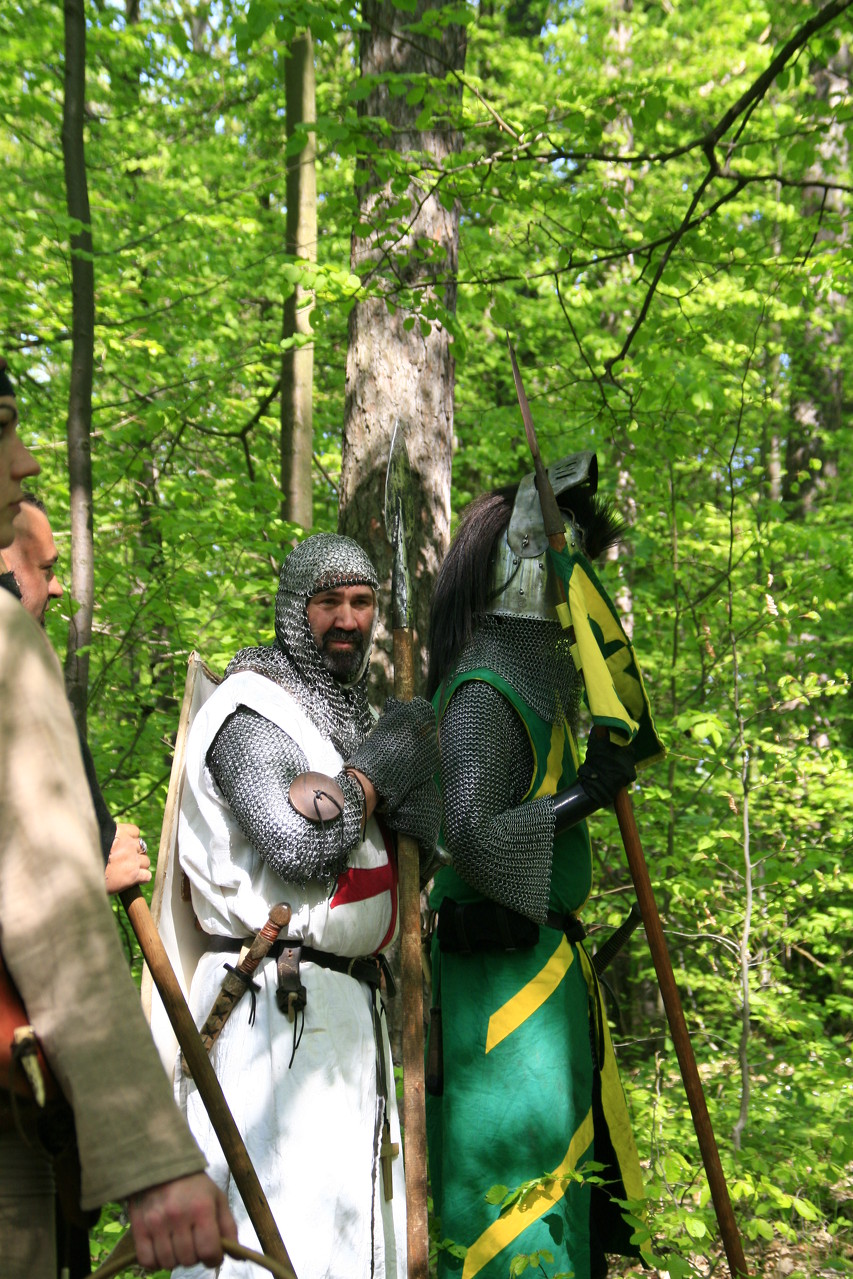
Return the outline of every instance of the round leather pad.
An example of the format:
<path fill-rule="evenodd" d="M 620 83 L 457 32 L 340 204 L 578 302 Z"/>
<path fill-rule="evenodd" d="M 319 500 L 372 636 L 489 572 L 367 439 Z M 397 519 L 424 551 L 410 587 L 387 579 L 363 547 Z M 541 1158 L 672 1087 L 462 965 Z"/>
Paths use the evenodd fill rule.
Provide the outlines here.
<path fill-rule="evenodd" d="M 333 778 L 319 772 L 306 772 L 295 777 L 289 789 L 289 800 L 294 809 L 309 821 L 324 822 L 333 820 L 341 815 L 344 804 L 344 793 L 337 781 Z"/>

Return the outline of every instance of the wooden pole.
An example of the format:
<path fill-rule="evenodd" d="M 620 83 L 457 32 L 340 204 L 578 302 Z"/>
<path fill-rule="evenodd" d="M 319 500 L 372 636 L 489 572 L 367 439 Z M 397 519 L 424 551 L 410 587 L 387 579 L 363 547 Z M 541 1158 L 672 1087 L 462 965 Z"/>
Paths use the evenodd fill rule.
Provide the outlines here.
<path fill-rule="evenodd" d="M 423 978 L 421 929 L 419 855 L 417 841 L 401 832 L 397 842 L 399 880 L 402 990 L 403 994 L 403 1118 L 407 1212 L 408 1279 L 427 1279 L 429 1254 L 424 1062 Z M 411 701 L 414 691 L 413 646 L 412 630 L 399 628 L 393 630 L 394 684 L 395 697 L 404 701 Z"/>
<path fill-rule="evenodd" d="M 733 1279 L 747 1279 L 748 1274 L 743 1249 L 697 1067 L 653 891 L 630 796 L 626 788 L 617 793 L 614 805 L 627 858 L 670 1028 L 729 1266 Z"/>
<path fill-rule="evenodd" d="M 125 1271 L 138 1265 L 132 1232 L 128 1229 L 107 1257 L 91 1275 L 91 1279 L 114 1279 Z M 278 1279 L 288 1279 L 292 1272 L 280 1263 L 267 1256 L 244 1247 L 236 1241 L 221 1236 L 221 1242 L 225 1255 L 238 1260 L 246 1260 L 266 1269 Z"/>
<path fill-rule="evenodd" d="M 290 1279 L 296 1276 L 267 1201 L 243 1141 L 226 1101 L 221 1087 L 141 891 L 135 886 L 120 893 L 121 899 L 169 1018 L 188 1067 L 197 1086 L 250 1219 L 264 1251 L 286 1268 Z"/>

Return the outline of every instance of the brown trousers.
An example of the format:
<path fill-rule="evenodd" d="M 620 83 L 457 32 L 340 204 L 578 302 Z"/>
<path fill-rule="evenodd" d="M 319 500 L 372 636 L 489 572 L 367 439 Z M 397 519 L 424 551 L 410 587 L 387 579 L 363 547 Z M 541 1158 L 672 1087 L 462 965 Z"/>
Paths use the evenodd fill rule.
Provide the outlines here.
<path fill-rule="evenodd" d="M 56 1192 L 51 1162 L 34 1140 L 31 1147 L 5 1116 L 0 1125 L 0 1255 L 4 1279 L 57 1279 L 55 1212 Z"/>

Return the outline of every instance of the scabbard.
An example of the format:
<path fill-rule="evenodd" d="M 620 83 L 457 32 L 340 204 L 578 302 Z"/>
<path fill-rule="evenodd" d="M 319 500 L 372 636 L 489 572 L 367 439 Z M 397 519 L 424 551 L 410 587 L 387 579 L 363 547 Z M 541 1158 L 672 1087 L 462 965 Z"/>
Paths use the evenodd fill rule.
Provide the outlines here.
<path fill-rule="evenodd" d="M 267 922 L 253 939 L 246 954 L 235 967 L 226 964 L 227 971 L 219 991 L 202 1028 L 200 1034 L 206 1049 L 209 1053 L 236 1005 L 249 988 L 258 989 L 251 977 L 261 961 L 267 954 L 281 932 L 290 922 L 291 910 L 287 903 L 280 903 L 272 908 Z"/>
<path fill-rule="evenodd" d="M 642 921 L 642 915 L 638 905 L 634 902 L 627 918 L 607 939 L 592 958 L 592 965 L 597 975 L 601 976 L 628 941 L 637 927 Z"/>

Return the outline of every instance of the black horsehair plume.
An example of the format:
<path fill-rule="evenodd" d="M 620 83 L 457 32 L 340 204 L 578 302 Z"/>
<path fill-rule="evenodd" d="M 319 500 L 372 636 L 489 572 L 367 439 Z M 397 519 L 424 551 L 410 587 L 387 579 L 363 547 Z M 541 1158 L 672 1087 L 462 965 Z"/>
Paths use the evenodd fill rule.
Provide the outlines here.
<path fill-rule="evenodd" d="M 452 669 L 459 655 L 472 636 L 476 618 L 487 610 L 490 560 L 498 538 L 503 535 L 509 523 L 518 487 L 514 484 L 484 494 L 474 499 L 466 508 L 438 575 L 431 605 L 428 642 L 430 656 L 427 680 L 427 696 L 432 697 L 443 679 Z M 589 560 L 596 560 L 623 535 L 625 526 L 610 502 L 580 488 L 569 494 L 563 494 L 558 500 L 561 509 L 582 532 L 583 550 Z"/>

